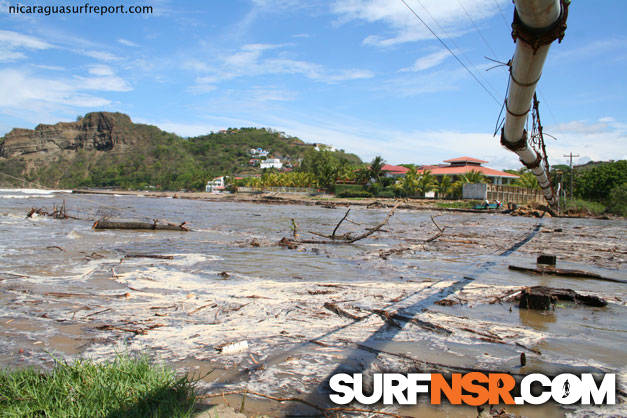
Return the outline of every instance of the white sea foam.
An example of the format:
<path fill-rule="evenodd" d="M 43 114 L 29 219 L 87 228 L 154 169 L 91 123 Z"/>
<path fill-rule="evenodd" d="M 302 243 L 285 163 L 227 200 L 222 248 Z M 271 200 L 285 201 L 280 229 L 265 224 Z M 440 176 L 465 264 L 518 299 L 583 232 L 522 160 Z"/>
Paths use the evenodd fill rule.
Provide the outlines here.
<path fill-rule="evenodd" d="M 59 193 L 72 193 L 72 190 L 54 189 L 56 190 L 38 189 L 29 189 L 26 188 L 22 189 L 0 189 L 0 192 L 7 193 L 18 193 L 36 195 L 47 195 Z"/>
<path fill-rule="evenodd" d="M 55 196 L 49 195 L 34 195 L 36 194 L 30 195 L 8 195 L 4 194 L 6 195 L 0 195 L 0 199 L 18 199 L 39 198 L 52 198 Z"/>

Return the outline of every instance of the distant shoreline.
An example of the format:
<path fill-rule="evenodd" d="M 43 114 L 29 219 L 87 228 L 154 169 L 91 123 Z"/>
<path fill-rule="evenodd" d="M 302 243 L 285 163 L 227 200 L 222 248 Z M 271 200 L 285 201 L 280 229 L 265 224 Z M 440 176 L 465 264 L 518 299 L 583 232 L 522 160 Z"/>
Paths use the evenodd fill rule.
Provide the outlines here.
<path fill-rule="evenodd" d="M 245 202 L 265 204 L 279 204 L 313 206 L 319 206 L 331 208 L 334 206 L 338 207 L 359 206 L 382 208 L 393 207 L 399 200 L 388 198 L 339 198 L 329 195 L 310 196 L 304 193 L 279 193 L 275 192 L 257 193 L 219 193 L 197 192 L 167 192 L 103 190 L 93 189 L 74 189 L 71 193 L 80 194 L 119 195 L 138 196 L 156 198 L 172 198 L 218 202 Z M 402 203 L 398 207 L 398 209 L 448 211 L 457 212 L 502 213 L 502 211 L 492 210 L 478 210 L 462 208 L 449 208 L 436 206 L 437 202 L 450 203 L 454 201 L 437 200 L 401 199 Z"/>

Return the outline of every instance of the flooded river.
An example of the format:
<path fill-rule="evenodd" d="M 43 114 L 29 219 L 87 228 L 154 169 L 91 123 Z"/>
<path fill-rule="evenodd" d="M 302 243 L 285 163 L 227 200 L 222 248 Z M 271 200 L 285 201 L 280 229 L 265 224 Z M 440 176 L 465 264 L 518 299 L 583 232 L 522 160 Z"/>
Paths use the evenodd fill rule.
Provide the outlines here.
<path fill-rule="evenodd" d="M 77 195 L 64 192 L 0 190 L 0 365 L 10 367 L 49 366 L 54 358 L 92 357 L 105 360 L 117 352 L 143 352 L 183 370 L 205 376 L 201 388 L 208 392 L 242 389 L 278 396 L 293 396 L 324 403 L 327 376 L 339 371 L 490 370 L 513 373 L 616 372 L 621 388 L 627 371 L 627 287 L 624 283 L 526 274 L 509 270 L 508 265 L 533 267 L 538 253 L 557 254 L 559 267 L 581 269 L 619 280 L 627 280 L 625 267 L 627 222 L 623 220 L 539 219 L 487 214 L 397 210 L 380 232 L 350 245 L 304 244 L 293 250 L 276 245 L 282 237 L 290 237 L 293 218 L 302 237 L 317 238 L 308 231 L 330 234 L 347 209 L 315 206 L 282 205 L 105 195 Z M 609 304 L 601 309 L 560 301 L 552 312 L 523 310 L 505 296 L 523 287 L 537 284 L 605 297 Z M 154 231 L 94 231 L 91 223 L 102 217 L 151 221 L 157 219 L 188 223 L 192 232 Z M 383 222 L 389 209 L 353 208 L 338 233 L 356 233 Z M 560 407 L 556 405 L 516 412 L 531 416 L 627 413 L 622 403 L 612 408 Z M 386 408 L 406 415 L 465 416 L 475 410 L 421 406 L 411 409 Z M 51 208 L 65 200 L 71 219 L 59 220 L 44 216 L 26 217 L 29 208 Z M 293 408 L 267 402 L 254 407 L 273 416 L 296 412 Z M 376 310 L 397 311 L 418 321 L 393 323 L 376 314 Z M 424 242 L 438 232 L 431 216 L 444 231 L 439 238 Z M 160 255 L 166 258 L 130 258 L 126 255 Z M 343 316 L 329 309 L 331 305 L 341 308 Z M 526 365 L 521 367 L 520 354 L 526 353 Z"/>

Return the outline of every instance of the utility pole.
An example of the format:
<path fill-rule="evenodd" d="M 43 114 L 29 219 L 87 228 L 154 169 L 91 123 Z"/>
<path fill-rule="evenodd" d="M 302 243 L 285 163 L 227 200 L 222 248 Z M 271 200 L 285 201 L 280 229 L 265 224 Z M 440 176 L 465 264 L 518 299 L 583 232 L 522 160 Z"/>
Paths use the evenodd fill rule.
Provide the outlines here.
<path fill-rule="evenodd" d="M 568 155 L 563 155 L 563 157 L 569 157 L 570 175 L 570 198 L 572 201 L 573 197 L 573 179 L 574 175 L 573 168 L 573 158 L 576 158 L 580 156 L 577 154 L 574 155 L 571 151 Z"/>

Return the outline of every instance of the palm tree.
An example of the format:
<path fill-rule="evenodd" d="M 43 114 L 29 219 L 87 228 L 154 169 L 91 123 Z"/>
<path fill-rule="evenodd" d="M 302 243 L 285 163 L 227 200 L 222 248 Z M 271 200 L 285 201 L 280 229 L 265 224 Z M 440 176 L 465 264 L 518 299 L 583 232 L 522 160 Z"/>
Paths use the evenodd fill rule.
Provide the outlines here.
<path fill-rule="evenodd" d="M 532 172 L 528 171 L 520 174 L 520 176 L 513 184 L 517 186 L 526 188 L 531 189 L 540 189 L 540 187 L 536 177 Z"/>
<path fill-rule="evenodd" d="M 419 194 L 423 196 L 434 189 L 437 183 L 435 176 L 431 174 L 430 170 L 425 170 L 418 176 L 417 183 L 417 190 Z"/>
<path fill-rule="evenodd" d="M 385 163 L 381 156 L 376 156 L 371 163 L 369 171 L 370 177 L 374 179 L 378 183 L 382 173 L 382 168 Z"/>
<path fill-rule="evenodd" d="M 460 180 L 463 180 L 463 183 L 469 183 L 473 184 L 478 183 L 486 183 L 487 181 L 485 175 L 478 171 L 474 170 L 473 170 L 463 175 L 462 175 Z"/>
<path fill-rule="evenodd" d="M 451 187 L 452 185 L 452 181 L 450 176 L 446 175 L 443 175 L 436 189 L 437 191 L 438 198 L 442 198 L 447 196 L 450 192 Z"/>
<path fill-rule="evenodd" d="M 405 196 L 414 196 L 418 187 L 418 178 L 417 174 L 415 170 L 411 170 L 406 173 L 406 175 L 397 182 L 395 187 Z"/>

